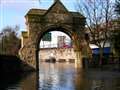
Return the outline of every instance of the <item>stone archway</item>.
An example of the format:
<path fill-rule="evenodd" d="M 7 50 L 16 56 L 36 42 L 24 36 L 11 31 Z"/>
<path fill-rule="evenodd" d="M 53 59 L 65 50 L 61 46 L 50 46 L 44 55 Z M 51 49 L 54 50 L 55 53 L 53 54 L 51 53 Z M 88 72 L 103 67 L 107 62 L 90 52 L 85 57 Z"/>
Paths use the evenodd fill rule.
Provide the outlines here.
<path fill-rule="evenodd" d="M 36 9 L 32 9 L 27 13 L 25 17 L 26 19 L 27 30 L 26 32 L 22 32 L 22 37 L 21 41 L 22 45 L 20 51 L 19 50 L 20 56 L 20 58 L 25 62 L 36 69 L 38 69 L 39 60 L 38 59 L 38 54 L 37 54 L 39 50 L 39 44 L 40 40 L 44 33 L 45 33 L 51 30 L 52 29 L 56 29 L 63 32 L 67 33 L 71 38 L 73 42 L 73 47 L 76 54 L 76 60 L 75 62 L 78 67 L 82 67 L 81 59 L 82 59 L 81 42 L 85 41 L 84 36 L 84 35 L 85 17 L 79 13 L 77 12 L 69 12 L 59 0 L 58 0 L 47 10 Z"/>

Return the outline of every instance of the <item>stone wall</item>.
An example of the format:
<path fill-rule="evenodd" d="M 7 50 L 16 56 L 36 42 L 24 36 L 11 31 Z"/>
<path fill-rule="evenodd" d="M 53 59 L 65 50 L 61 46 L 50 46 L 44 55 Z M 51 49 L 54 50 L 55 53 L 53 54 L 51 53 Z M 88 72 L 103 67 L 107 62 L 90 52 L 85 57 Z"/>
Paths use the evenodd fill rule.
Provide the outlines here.
<path fill-rule="evenodd" d="M 1 74 L 5 74 L 5 73 L 9 74 L 7 73 L 11 74 L 10 73 L 16 74 L 20 74 L 25 71 L 34 71 L 35 69 L 24 62 L 20 60 L 17 56 L 5 55 L 0 55 L 0 68 Z"/>

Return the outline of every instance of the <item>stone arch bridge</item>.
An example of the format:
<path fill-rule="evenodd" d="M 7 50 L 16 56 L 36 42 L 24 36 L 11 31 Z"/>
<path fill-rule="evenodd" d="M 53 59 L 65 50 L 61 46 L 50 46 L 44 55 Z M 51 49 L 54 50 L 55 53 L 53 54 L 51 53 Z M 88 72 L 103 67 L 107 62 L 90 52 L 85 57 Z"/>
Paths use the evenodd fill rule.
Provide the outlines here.
<path fill-rule="evenodd" d="M 26 17 L 25 15 L 26 21 L 27 31 L 22 32 L 21 44 L 21 48 L 19 52 L 20 58 L 26 63 L 33 67 L 37 70 L 39 66 L 39 59 L 38 55 L 39 49 L 39 43 L 42 37 L 46 32 L 53 31 L 61 31 L 65 33 L 70 36 L 73 43 L 73 47 L 75 54 L 76 52 L 76 56 L 75 65 L 78 67 L 82 67 L 82 60 L 81 62 L 82 56 L 82 47 L 83 42 L 86 42 L 84 38 L 84 36 L 85 20 L 86 20 L 84 16 L 77 12 L 72 12 L 68 11 L 64 5 L 58 0 L 56 0 L 53 4 L 48 10 L 38 9 L 30 9 L 26 15 Z M 86 44 L 84 44 L 84 47 L 88 45 Z"/>

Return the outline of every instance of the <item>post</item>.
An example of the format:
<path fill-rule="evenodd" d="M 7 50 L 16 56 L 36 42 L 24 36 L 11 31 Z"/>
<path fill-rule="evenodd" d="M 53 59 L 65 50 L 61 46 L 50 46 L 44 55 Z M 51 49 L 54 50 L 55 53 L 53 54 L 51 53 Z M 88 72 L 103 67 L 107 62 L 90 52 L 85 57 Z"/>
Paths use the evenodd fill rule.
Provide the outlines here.
<path fill-rule="evenodd" d="M 75 31 L 72 37 L 73 41 L 73 48 L 76 56 L 75 61 L 75 67 L 78 68 L 83 68 L 82 62 L 82 58 L 81 45 L 81 39 L 80 35 L 76 32 Z"/>
<path fill-rule="evenodd" d="M 82 62 L 82 58 L 81 51 L 80 50 L 76 50 L 75 53 L 76 54 L 75 65 L 76 68 L 83 68 Z"/>

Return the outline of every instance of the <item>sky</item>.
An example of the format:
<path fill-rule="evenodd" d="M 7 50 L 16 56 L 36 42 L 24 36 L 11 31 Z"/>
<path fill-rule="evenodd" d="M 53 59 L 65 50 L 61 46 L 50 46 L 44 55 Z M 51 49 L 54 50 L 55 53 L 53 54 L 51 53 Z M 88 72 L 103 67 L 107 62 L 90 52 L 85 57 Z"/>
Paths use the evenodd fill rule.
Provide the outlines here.
<path fill-rule="evenodd" d="M 46 9 L 46 10 L 53 4 L 54 0 L 40 0 L 40 3 L 39 0 L 0 0 L 0 31 L 7 26 L 15 27 L 13 26 L 18 25 L 20 27 L 20 31 L 24 31 L 26 30 L 25 19 L 24 17 L 29 10 L 29 9 L 33 8 L 42 9 Z M 76 7 L 77 0 L 61 0 L 61 1 L 64 5 L 69 11 L 76 11 L 77 9 L 77 5 Z M 51 40 L 53 41 L 51 42 L 52 44 L 56 43 L 57 37 L 55 36 L 59 35 L 63 35 L 62 36 L 66 34 L 63 33 L 54 32 L 51 36 L 55 38 Z M 68 36 L 66 37 L 69 39 L 71 39 Z M 82 1 L 83 0 L 80 0 L 80 4 Z M 47 44 L 49 44 L 48 42 Z"/>
<path fill-rule="evenodd" d="M 29 10 L 29 9 L 33 8 L 46 9 L 47 9 L 53 4 L 54 0 L 40 0 L 40 3 L 39 0 L 0 0 L 0 32 L 4 27 L 9 26 L 15 27 L 13 26 L 18 25 L 20 27 L 20 31 L 22 31 L 26 30 L 25 22 L 25 18 L 24 17 Z M 82 2 L 84 2 L 84 0 L 62 0 L 61 1 L 69 11 L 76 11 L 77 9 L 77 3 L 76 5 L 77 1 L 79 1 L 81 5 Z M 116 0 L 111 0 L 114 1 Z M 92 0 L 88 0 L 90 1 Z"/>
<path fill-rule="evenodd" d="M 20 31 L 22 31 L 26 30 L 25 22 L 25 18 L 24 17 L 29 10 L 29 9 L 34 8 L 47 9 L 52 5 L 54 0 L 40 0 L 40 3 L 39 0 L 0 0 L 0 29 L 1 31 L 4 27 L 9 26 L 15 27 L 13 26 L 18 25 L 20 27 Z M 75 6 L 76 0 L 61 0 L 68 10 L 73 11 L 77 10 L 75 8 Z"/>
<path fill-rule="evenodd" d="M 20 32 L 23 31 L 25 31 L 26 30 L 25 19 L 24 17 L 29 10 L 29 9 L 34 8 L 42 9 L 46 9 L 46 10 L 53 4 L 54 0 L 40 0 L 40 3 L 39 0 L 0 0 L 0 31 L 7 26 L 15 27 L 15 25 L 18 25 L 20 28 Z M 75 5 L 76 1 L 77 0 L 61 0 L 61 1 L 69 11 L 75 11 L 76 9 Z M 70 38 L 65 34 L 61 32 L 53 32 L 52 35 L 52 39 L 53 37 L 51 44 L 57 44 L 57 36 L 61 35 L 62 36 L 66 36 L 66 38 L 70 40 Z M 45 42 L 46 45 L 51 43 L 49 42 Z M 41 40 L 41 45 L 42 47 L 43 43 Z"/>
<path fill-rule="evenodd" d="M 43 48 L 52 47 L 57 47 L 57 37 L 60 36 L 65 36 L 66 38 L 65 39 L 65 43 L 66 45 L 70 45 L 71 43 L 71 38 L 69 36 L 62 32 L 58 31 L 52 31 L 51 34 L 52 32 L 51 38 L 52 36 L 51 42 L 49 41 L 44 41 L 44 43 L 41 39 L 40 44 L 41 49 L 42 48 L 45 47 Z"/>

